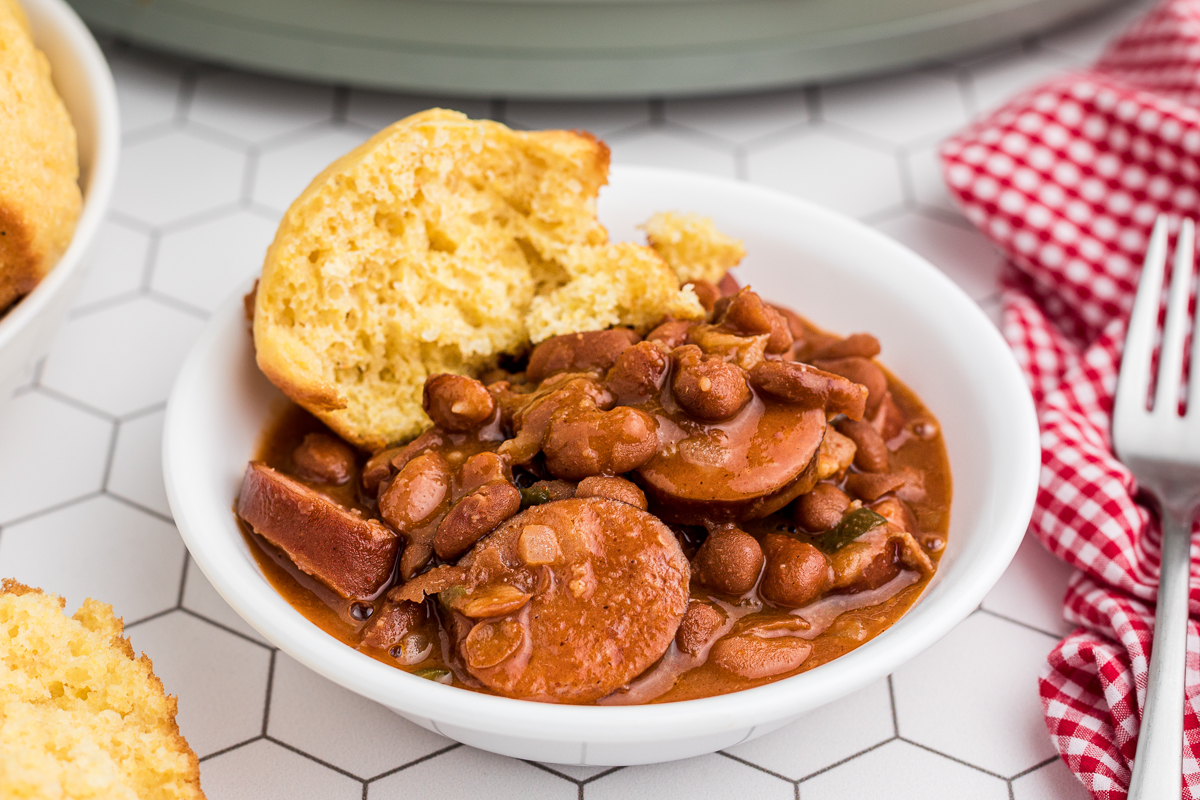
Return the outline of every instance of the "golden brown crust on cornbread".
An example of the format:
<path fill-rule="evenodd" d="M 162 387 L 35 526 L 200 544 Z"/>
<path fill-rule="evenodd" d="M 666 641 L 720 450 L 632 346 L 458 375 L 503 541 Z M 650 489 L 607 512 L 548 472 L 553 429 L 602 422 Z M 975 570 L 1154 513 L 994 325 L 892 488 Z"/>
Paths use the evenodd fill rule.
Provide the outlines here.
<path fill-rule="evenodd" d="M 432 109 L 397 122 L 325 169 L 289 208 L 267 253 L 256 299 L 254 334 L 258 365 L 274 384 L 348 440 L 371 450 L 412 438 L 430 424 L 421 407 L 421 390 L 427 375 L 443 372 L 471 374 L 492 366 L 500 353 L 518 353 L 538 341 L 563 332 L 601 329 L 617 324 L 646 328 L 665 314 L 698 319 L 704 311 L 653 250 L 635 245 L 611 244 L 595 213 L 596 196 L 607 179 L 609 150 L 591 135 L 565 131 L 519 132 L 492 121 L 473 121 L 456 112 Z"/>
<path fill-rule="evenodd" d="M 0 670 L 0 783 L 4 797 L 15 800 L 60 798 L 108 800 L 202 800 L 197 758 L 177 730 L 175 697 L 166 695 L 146 655 L 137 658 L 110 606 L 88 598 L 72 617 L 65 616 L 63 600 L 6 578 L 0 588 L 0 663 L 8 668 Z"/>
<path fill-rule="evenodd" d="M 0 165 L 0 280 L 0 312 L 33 289 L 62 255 L 69 243 L 81 208 L 75 131 L 62 101 L 53 88 L 48 60 L 32 43 L 24 14 L 14 0 L 0 0 Z"/>
<path fill-rule="evenodd" d="M 691 213 L 661 212 L 651 217 L 644 226 L 650 246 L 656 252 L 668 263 L 682 282 L 701 280 L 715 284 L 744 257 L 745 251 L 742 242 L 719 232 L 710 218 Z"/>

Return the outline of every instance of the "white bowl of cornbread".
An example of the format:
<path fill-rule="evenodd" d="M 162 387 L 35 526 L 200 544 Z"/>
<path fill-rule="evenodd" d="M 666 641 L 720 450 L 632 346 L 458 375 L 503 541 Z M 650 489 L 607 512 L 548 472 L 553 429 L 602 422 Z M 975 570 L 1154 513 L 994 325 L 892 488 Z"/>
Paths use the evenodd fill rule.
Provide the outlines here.
<path fill-rule="evenodd" d="M 1003 572 L 1023 536 L 1036 489 L 1039 455 L 1036 418 L 1020 372 L 995 328 L 963 292 L 919 256 L 852 220 L 780 193 L 709 177 L 645 168 L 614 169 L 608 184 L 607 150 L 588 137 L 564 132 L 523 133 L 433 110 L 402 121 L 330 166 L 297 200 L 283 220 L 254 296 L 252 337 L 240 297 L 217 313 L 183 365 L 169 401 L 164 428 L 164 477 L 174 517 L 194 560 L 229 604 L 268 639 L 316 672 L 445 736 L 505 755 L 556 763 L 611 765 L 668 761 L 711 752 L 769 732 L 894 670 L 966 618 Z M 408 651 L 370 651 L 331 634 L 328 613 L 285 589 L 275 559 L 291 560 L 328 594 L 341 591 L 321 565 L 305 567 L 293 553 L 309 553 L 326 565 L 354 548 L 304 551 L 305 530 L 275 552 L 260 547 L 264 528 L 243 529 L 235 517 L 249 460 L 262 457 L 286 395 L 364 453 L 385 452 L 428 429 L 420 389 L 433 372 L 479 374 L 505 363 L 502 354 L 560 334 L 620 327 L 649 331 L 665 315 L 675 324 L 706 318 L 698 299 L 743 248 L 708 247 L 697 257 L 664 245 L 687 231 L 648 225 L 649 247 L 636 227 L 664 211 L 697 212 L 743 243 L 747 256 L 736 277 L 770 300 L 791 307 L 828 331 L 872 331 L 883 344 L 883 361 L 925 404 L 939 422 L 955 487 L 938 568 L 919 599 L 895 624 L 828 662 L 802 672 L 761 673 L 752 688 L 675 702 L 604 705 L 637 680 L 589 694 L 523 694 L 481 683 L 442 684 L 448 672 L 406 673 Z M 628 661 L 630 631 L 661 627 L 661 618 L 643 618 L 643 606 L 627 603 L 611 626 L 590 625 L 599 605 L 586 569 L 570 585 L 582 617 L 569 633 L 601 640 L 605 664 Z M 583 494 L 581 481 L 575 496 L 524 510 L 579 508 L 581 518 L 624 503 Z M 405 576 L 405 552 L 420 541 L 414 526 L 397 563 L 405 592 L 449 563 Z M 385 527 L 354 507 L 339 518 L 387 539 Z M 674 259 L 712 269 L 688 291 Z M 525 614 L 544 589 L 535 587 L 504 613 Z M 308 516 L 329 516 L 330 502 L 309 494 Z M 550 546 L 546 560 L 532 550 L 519 557 L 528 565 L 558 564 Z M 479 549 L 506 536 L 507 522 L 476 542 Z M 437 600 L 453 611 L 460 598 L 451 587 Z M 533 610 L 513 628 L 541 629 Z M 613 468 L 648 489 L 646 474 Z M 531 646 L 520 651 L 530 664 L 541 655 Z M 539 536 L 554 523 L 524 526 Z M 729 240 L 705 233 L 709 245 Z M 680 547 L 667 535 L 658 545 Z"/>
<path fill-rule="evenodd" d="M 0 70 L 6 77 L 0 89 L 6 96 L 0 99 L 0 163 L 5 164 L 0 175 L 0 408 L 10 399 L 13 390 L 47 351 L 53 336 L 65 318 L 84 276 L 88 255 L 113 191 L 119 153 L 118 109 L 112 76 L 99 46 L 73 10 L 63 0 L 22 0 L 23 12 L 10 0 L 0 5 L 0 37 L 4 37 Z"/>

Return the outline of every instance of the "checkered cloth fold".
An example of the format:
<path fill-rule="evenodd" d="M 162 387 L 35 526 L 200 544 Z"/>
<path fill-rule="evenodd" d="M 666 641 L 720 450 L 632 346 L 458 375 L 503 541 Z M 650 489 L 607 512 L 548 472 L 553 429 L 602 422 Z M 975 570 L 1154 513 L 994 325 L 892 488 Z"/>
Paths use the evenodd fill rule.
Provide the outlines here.
<path fill-rule="evenodd" d="M 1064 601 L 1064 616 L 1078 627 L 1051 652 L 1038 681 L 1046 725 L 1065 762 L 1097 799 L 1123 800 L 1126 796 L 1145 694 L 1160 552 L 1160 531 L 1128 469 L 1112 454 L 1111 413 L 1127 320 L 1151 226 L 1158 213 L 1170 214 L 1176 231 L 1181 217 L 1200 214 L 1200 0 L 1164 0 L 1114 42 L 1090 69 L 1066 74 L 1027 91 L 950 139 L 941 150 L 946 181 L 967 216 L 1010 257 L 1004 283 L 1002 329 L 1030 383 L 1041 425 L 1042 463 L 1039 492 L 1030 528 L 1052 552 L 1076 568 Z M 1187 664 L 1183 797 L 1200 800 L 1200 648 L 1196 621 L 1200 612 L 1200 581 L 1193 563 Z"/>

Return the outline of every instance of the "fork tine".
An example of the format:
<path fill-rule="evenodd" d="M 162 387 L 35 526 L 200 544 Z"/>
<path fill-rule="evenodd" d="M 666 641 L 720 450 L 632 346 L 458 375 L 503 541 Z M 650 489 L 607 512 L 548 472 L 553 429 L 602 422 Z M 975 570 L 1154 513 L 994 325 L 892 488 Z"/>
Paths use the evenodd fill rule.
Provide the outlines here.
<path fill-rule="evenodd" d="M 1176 415 L 1182 387 L 1182 372 L 1185 339 L 1188 328 L 1188 306 L 1194 262 L 1194 227 L 1191 219 L 1184 219 L 1176 244 L 1173 272 L 1168 299 L 1154 405 L 1154 411 L 1172 415 Z"/>
<path fill-rule="evenodd" d="M 1144 412 L 1150 381 L 1150 366 L 1166 259 L 1167 237 L 1167 217 L 1161 214 L 1156 221 L 1147 251 L 1129 323 L 1122 359 L 1114 410 L 1115 419 L 1122 417 L 1124 412 Z M 1122 443 L 1117 441 L 1118 455 L 1123 448 Z M 1120 425 L 1114 431 L 1120 434 Z"/>

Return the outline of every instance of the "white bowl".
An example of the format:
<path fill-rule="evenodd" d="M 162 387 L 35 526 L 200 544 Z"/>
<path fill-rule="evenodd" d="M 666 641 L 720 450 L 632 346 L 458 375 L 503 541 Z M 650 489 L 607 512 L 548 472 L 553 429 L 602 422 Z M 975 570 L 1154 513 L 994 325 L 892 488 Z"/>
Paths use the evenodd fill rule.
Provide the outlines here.
<path fill-rule="evenodd" d="M 1025 531 L 1034 501 L 1039 463 L 1038 429 L 1030 396 L 1012 355 L 992 324 L 957 286 L 917 255 L 858 222 L 792 197 L 746 184 L 664 170 L 620 168 L 602 195 L 599 214 L 615 238 L 635 238 L 635 225 L 661 209 L 695 210 L 713 216 L 721 229 L 744 238 L 749 255 L 737 277 L 835 332 L 871 331 L 883 342 L 882 360 L 925 401 L 941 422 L 953 472 L 954 490 L 948 545 L 932 586 L 908 614 L 880 636 L 832 662 L 774 684 L 719 697 L 650 706 L 618 707 L 557 706 L 496 697 L 432 683 L 376 661 L 334 640 L 294 609 L 264 580 L 230 511 L 246 464 L 280 395 L 257 371 L 240 299 L 235 297 L 214 318 L 184 362 L 166 412 L 163 465 L 170 504 L 190 553 L 219 592 L 251 625 L 287 653 L 329 679 L 389 707 L 418 724 L 469 745 L 520 758 L 562 763 L 609 765 L 659 762 L 707 753 L 759 736 L 889 673 L 940 638 L 975 609 L 1009 563 Z"/>
<path fill-rule="evenodd" d="M 66 106 L 77 133 L 83 206 L 71 243 L 61 259 L 35 289 L 0 319 L 0 411 L 12 395 L 13 388 L 29 373 L 37 359 L 45 354 L 52 338 L 64 320 L 82 282 L 89 252 L 110 200 L 117 170 L 120 142 L 117 99 L 111 73 L 97 43 L 74 11 L 63 0 L 19 0 L 28 15 L 35 43 L 45 53 L 51 65 L 53 82 Z"/>

